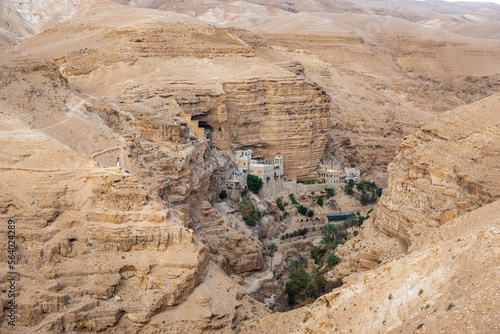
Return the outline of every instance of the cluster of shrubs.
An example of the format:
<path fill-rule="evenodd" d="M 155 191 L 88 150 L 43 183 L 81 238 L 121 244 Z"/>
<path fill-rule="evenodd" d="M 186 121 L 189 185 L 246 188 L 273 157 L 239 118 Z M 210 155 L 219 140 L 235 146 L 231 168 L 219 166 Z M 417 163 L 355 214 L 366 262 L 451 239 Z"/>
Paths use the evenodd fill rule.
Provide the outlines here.
<path fill-rule="evenodd" d="M 297 183 L 310 184 L 322 183 L 318 181 L 320 180 L 314 179 L 308 179 L 304 180 L 298 180 Z"/>
<path fill-rule="evenodd" d="M 290 275 L 287 282 L 286 281 L 284 291 L 287 296 L 288 304 L 292 306 L 298 303 L 300 307 L 311 303 L 322 295 L 331 292 L 334 288 L 339 286 L 337 282 L 329 282 L 324 276 L 326 271 L 322 270 L 318 270 L 312 274 L 307 273 L 302 262 L 297 260 L 292 262 L 289 268 Z"/>
<path fill-rule="evenodd" d="M 362 205 L 366 205 L 368 204 L 375 203 L 378 199 L 378 197 L 375 192 L 371 193 L 369 193 L 363 190 L 359 200 Z"/>
<path fill-rule="evenodd" d="M 243 197 L 242 195 L 242 200 L 239 205 L 240 205 L 240 210 L 242 214 L 243 218 L 245 222 L 248 226 L 256 226 L 257 222 L 261 216 L 261 214 L 259 210 L 257 210 L 252 202 L 248 197 L 249 196 L 244 195 Z"/>
<path fill-rule="evenodd" d="M 328 199 L 334 196 L 335 194 L 335 189 L 333 188 L 325 188 L 326 194 L 326 198 Z"/>
<path fill-rule="evenodd" d="M 297 209 L 300 214 L 305 215 L 307 214 L 308 209 L 302 205 L 298 205 L 300 206 L 297 206 Z"/>
<path fill-rule="evenodd" d="M 314 259 L 315 263 L 320 265 L 315 272 L 310 274 L 305 271 L 303 263 L 297 260 L 292 262 L 289 268 L 290 275 L 285 285 L 284 293 L 287 295 L 288 304 L 292 306 L 298 304 L 301 306 L 311 303 L 320 296 L 343 284 L 341 277 L 334 282 L 329 281 L 323 276 L 327 271 L 339 264 L 341 260 L 335 252 L 337 246 L 344 243 L 347 235 L 343 233 L 333 224 L 328 224 L 323 227 L 322 231 L 323 237 L 321 242 L 322 246 L 315 246 L 311 251 L 311 258 Z"/>
<path fill-rule="evenodd" d="M 361 216 L 360 212 L 359 211 L 357 212 L 355 217 L 348 218 L 344 223 L 344 228 L 346 229 L 350 227 L 354 227 L 356 226 L 361 227 L 364 221 L 368 219 L 370 214 L 373 210 L 374 209 L 370 209 L 367 214 L 367 216 Z"/>
<path fill-rule="evenodd" d="M 321 242 L 322 245 L 314 247 L 311 251 L 311 257 L 315 262 L 317 264 L 324 264 L 325 262 L 332 267 L 339 263 L 340 259 L 337 257 L 333 251 L 337 248 L 337 246 L 344 243 L 347 238 L 347 234 L 345 232 L 339 231 L 335 225 L 331 224 L 326 224 L 328 225 L 323 226 L 322 231 L 323 236 Z"/>
<path fill-rule="evenodd" d="M 354 186 L 361 194 L 358 199 L 362 205 L 366 205 L 371 203 L 375 203 L 382 194 L 383 189 L 377 186 L 375 182 L 363 181 L 356 184 L 352 178 L 346 186 L 344 190 L 347 195 L 354 195 Z"/>
<path fill-rule="evenodd" d="M 310 218 L 314 216 L 314 211 L 312 210 L 310 210 L 306 207 L 302 205 L 298 205 L 297 208 L 298 212 L 301 214 L 306 216 Z"/>
<path fill-rule="evenodd" d="M 306 235 L 309 231 L 309 229 L 308 228 L 304 228 L 302 229 L 296 230 L 291 233 L 287 233 L 281 236 L 281 240 L 283 240 L 300 236 L 302 236 Z M 313 228 L 313 232 L 315 229 L 316 228 Z"/>
<path fill-rule="evenodd" d="M 261 189 L 263 185 L 263 181 L 257 176 L 249 174 L 247 177 L 247 184 L 250 190 L 256 194 L 258 194 L 259 190 Z"/>
<path fill-rule="evenodd" d="M 295 205 L 299 204 L 295 199 L 293 194 L 289 194 L 289 197 L 293 205 Z"/>

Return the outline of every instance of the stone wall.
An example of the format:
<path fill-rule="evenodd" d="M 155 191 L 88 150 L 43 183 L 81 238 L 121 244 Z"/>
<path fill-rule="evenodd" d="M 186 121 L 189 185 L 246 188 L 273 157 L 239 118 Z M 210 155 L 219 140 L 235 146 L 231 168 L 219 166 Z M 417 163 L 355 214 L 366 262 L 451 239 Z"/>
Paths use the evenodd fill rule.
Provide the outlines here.
<path fill-rule="evenodd" d="M 260 196 L 266 198 L 275 198 L 279 196 L 282 192 L 284 183 L 283 178 L 280 178 L 276 179 L 272 178 L 268 181 L 263 181 L 263 185 L 259 193 Z"/>
<path fill-rule="evenodd" d="M 323 191 L 327 188 L 335 188 L 337 189 L 341 187 L 338 185 L 330 185 L 325 183 L 317 184 L 308 184 L 298 183 L 295 181 L 288 181 L 283 183 L 283 190 L 280 195 L 283 197 L 288 197 L 289 194 L 293 194 L 302 195 L 312 192 L 318 192 Z"/>

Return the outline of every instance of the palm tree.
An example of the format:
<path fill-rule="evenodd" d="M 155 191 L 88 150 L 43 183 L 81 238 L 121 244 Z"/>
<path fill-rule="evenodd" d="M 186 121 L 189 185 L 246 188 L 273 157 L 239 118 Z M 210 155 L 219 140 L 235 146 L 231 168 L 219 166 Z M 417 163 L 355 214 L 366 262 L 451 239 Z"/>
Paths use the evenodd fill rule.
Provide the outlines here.
<path fill-rule="evenodd" d="M 274 243 L 271 244 L 267 246 L 268 253 L 271 258 L 271 271 L 273 267 L 272 263 L 274 255 L 274 253 L 278 250 L 278 246 Z"/>
<path fill-rule="evenodd" d="M 331 224 L 328 224 L 323 227 L 322 232 L 324 240 L 327 246 L 328 248 L 330 244 L 338 235 L 338 229 L 335 225 Z"/>
<path fill-rule="evenodd" d="M 332 252 L 327 255 L 325 260 L 329 266 L 333 266 L 332 267 L 336 265 L 340 262 L 340 258 L 333 252 Z"/>
<path fill-rule="evenodd" d="M 289 267 L 289 268 L 290 273 L 294 273 L 292 272 L 298 273 L 299 269 L 303 266 L 302 261 L 298 260 L 293 260 L 295 261 L 292 261 Z"/>

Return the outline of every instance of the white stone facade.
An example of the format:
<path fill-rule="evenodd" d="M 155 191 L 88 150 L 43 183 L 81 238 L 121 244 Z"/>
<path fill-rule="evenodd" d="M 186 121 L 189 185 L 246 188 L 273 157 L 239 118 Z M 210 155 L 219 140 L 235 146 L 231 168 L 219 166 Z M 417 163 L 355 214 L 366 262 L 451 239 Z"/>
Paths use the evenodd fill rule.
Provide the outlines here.
<path fill-rule="evenodd" d="M 340 186 L 341 183 L 344 183 L 345 177 L 346 175 L 344 171 L 333 162 L 328 163 L 321 163 L 320 167 L 318 171 L 320 181 L 321 181 L 330 186 Z"/>
<path fill-rule="evenodd" d="M 351 179 L 355 181 L 355 182 L 359 182 L 360 180 L 360 170 L 357 168 L 353 168 L 345 167 L 344 169 L 345 175 L 346 173 L 345 180 L 346 184 Z"/>
<path fill-rule="evenodd" d="M 263 186 L 259 194 L 264 197 L 270 197 L 277 196 L 282 190 L 284 176 L 283 157 L 279 152 L 274 158 L 273 162 L 268 162 L 265 158 L 260 160 L 252 159 L 253 151 L 249 149 L 241 149 L 233 151 L 233 155 L 238 171 L 242 173 L 241 178 L 244 178 L 245 186 L 240 187 L 242 191 L 246 185 L 246 179 L 248 175 L 254 175 L 260 178 L 263 182 Z M 237 179 L 233 174 L 230 179 Z M 243 185 L 243 179 L 239 182 Z"/>

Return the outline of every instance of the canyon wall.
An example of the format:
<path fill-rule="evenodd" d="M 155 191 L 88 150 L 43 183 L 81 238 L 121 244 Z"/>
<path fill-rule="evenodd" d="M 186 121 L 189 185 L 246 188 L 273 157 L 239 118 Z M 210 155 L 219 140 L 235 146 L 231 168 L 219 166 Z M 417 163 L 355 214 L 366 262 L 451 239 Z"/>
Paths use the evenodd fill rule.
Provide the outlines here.
<path fill-rule="evenodd" d="M 329 96 L 316 85 L 260 58 L 255 56 L 251 48 L 227 29 L 218 28 L 178 14 L 169 13 L 161 14 L 143 10 L 135 10 L 125 7 L 113 7 L 98 10 L 88 9 L 84 18 L 79 16 L 59 24 L 23 43 L 21 49 L 57 63 L 69 82 L 77 85 L 91 94 L 100 96 L 112 101 L 130 101 L 122 108 L 133 115 L 145 112 L 137 107 L 140 102 L 152 109 L 158 109 L 158 101 L 172 99 L 201 126 L 212 132 L 212 144 L 224 150 L 242 146 L 250 147 L 272 159 L 276 153 L 281 152 L 285 159 L 285 173 L 290 178 L 301 178 L 314 177 L 320 160 L 325 152 L 329 136 L 331 105 Z M 119 25 L 111 26 L 106 21 L 106 11 L 122 14 L 123 19 Z M 52 43 L 55 39 L 63 41 L 59 49 L 47 49 L 39 46 Z M 100 37 L 97 42 L 94 38 L 97 33 Z"/>
<path fill-rule="evenodd" d="M 224 83 L 224 89 L 227 93 L 226 100 L 226 107 L 228 115 L 227 125 L 230 130 L 230 142 L 233 147 L 249 147 L 264 155 L 271 161 L 279 151 L 283 156 L 285 175 L 290 179 L 302 179 L 316 176 L 319 160 L 323 157 L 329 137 L 328 131 L 330 127 L 330 97 L 316 85 L 297 77 L 293 79 L 277 78 L 273 80 L 254 80 L 246 82 L 230 82 Z"/>
<path fill-rule="evenodd" d="M 228 158 L 209 152 L 207 144 L 190 135 L 184 118 L 175 114 L 179 106 L 166 102 L 161 112 L 153 113 L 145 105 L 141 106 L 142 113 L 129 113 L 125 103 L 119 105 L 87 96 L 71 88 L 49 62 L 20 54 L 2 51 L 2 77 L 0 83 L 0 141 L 3 148 L 1 152 L 0 181 L 1 194 L 0 217 L 6 224 L 0 239 L 5 248 L 0 258 L 3 264 L 0 268 L 3 290 L 8 292 L 7 240 L 7 220 L 14 219 L 16 228 L 16 300 L 18 304 L 16 326 L 20 331 L 46 333 L 77 331 L 118 331 L 138 332 L 147 325 L 149 331 L 168 330 L 199 332 L 216 328 L 229 330 L 254 314 L 267 314 L 265 307 L 251 298 L 221 270 L 210 264 L 210 248 L 205 247 L 187 226 L 195 224 L 188 215 L 174 209 L 155 186 L 190 182 L 186 190 L 200 193 L 190 194 L 179 189 L 180 201 L 185 196 L 194 202 L 199 198 L 206 198 L 211 182 L 212 168 L 221 168 Z M 240 272 L 256 270 L 250 256 L 247 261 L 234 266 Z M 255 257 L 262 257 L 260 250 L 244 236 L 240 236 L 241 241 L 248 244 Z M 9 299 L 6 292 L 0 298 L 1 307 L 6 310 Z M 7 330 L 7 312 L 0 315 L 1 327 Z M 211 303 L 218 298 L 224 298 L 224 307 Z M 164 136 L 176 134 L 178 142 L 170 141 Z M 115 167 L 117 155 L 121 158 L 121 169 Z M 165 176 L 172 176 L 172 183 L 165 182 Z M 166 131 L 173 128 L 179 130 L 173 134 Z M 217 294 L 216 286 L 225 292 Z M 183 307 L 190 308 L 188 317 Z"/>
<path fill-rule="evenodd" d="M 436 237 L 441 226 L 466 213 L 477 209 L 500 198 L 498 158 L 500 151 L 500 139 L 498 109 L 500 102 L 500 94 L 495 95 L 446 113 L 436 121 L 424 126 L 400 145 L 393 163 L 389 165 L 389 185 L 370 217 L 357 237 L 339 248 L 339 253 L 345 260 L 338 270 L 342 273 L 346 274 L 358 269 L 371 269 L 386 261 L 405 253 L 417 250 L 424 244 Z"/>
<path fill-rule="evenodd" d="M 389 186 L 385 191 L 373 215 L 373 224 L 385 233 L 403 240 L 411 249 L 436 228 L 459 216 L 492 202 L 500 197 L 500 170 L 498 164 L 500 149 L 499 115 L 500 95 L 496 94 L 490 97 L 447 113 L 439 120 L 426 125 L 414 135 L 405 140 L 399 148 L 393 163 L 389 167 Z"/>
<path fill-rule="evenodd" d="M 389 185 L 371 216 L 363 225 L 359 235 L 337 249 L 342 261 L 336 272 L 349 275 L 344 277 L 345 285 L 319 298 L 314 304 L 289 312 L 247 322 L 245 329 L 247 333 L 329 333 L 333 331 L 364 333 L 383 332 L 388 333 L 411 332 L 473 332 L 482 333 L 498 331 L 499 314 L 496 310 L 499 299 L 497 283 L 499 276 L 498 265 L 500 238 L 500 176 L 498 163 L 500 155 L 500 93 L 471 104 L 458 108 L 443 115 L 406 139 L 400 146 L 393 164 L 389 168 Z M 355 272 L 360 269 L 373 269 L 369 271 Z"/>
<path fill-rule="evenodd" d="M 40 132 L 31 130 L 24 123 L 2 113 L 1 118 L 2 165 L 0 171 L 2 198 L 0 211 L 3 220 L 11 219 L 15 221 L 16 245 L 15 267 L 18 310 L 16 327 L 43 333 L 82 330 L 99 331 L 128 322 L 140 324 L 148 321 L 153 314 L 163 307 L 176 305 L 198 285 L 203 281 L 208 262 L 208 250 L 195 239 L 193 232 L 186 229 L 180 217 L 166 206 L 151 198 L 135 177 L 116 168 L 99 168 L 96 162 Z M 1 263 L 7 263 L 7 249 L 1 255 Z M 7 233 L 1 233 L 2 243 L 7 247 Z M 8 268 L 2 265 L 2 277 L 6 277 Z M 2 304 L 5 309 L 7 300 L 2 297 Z"/>

